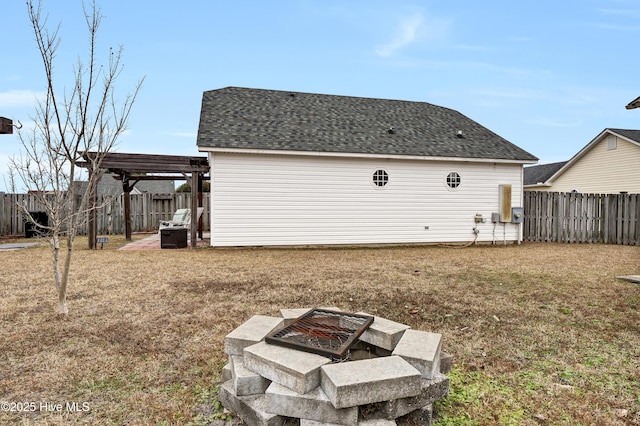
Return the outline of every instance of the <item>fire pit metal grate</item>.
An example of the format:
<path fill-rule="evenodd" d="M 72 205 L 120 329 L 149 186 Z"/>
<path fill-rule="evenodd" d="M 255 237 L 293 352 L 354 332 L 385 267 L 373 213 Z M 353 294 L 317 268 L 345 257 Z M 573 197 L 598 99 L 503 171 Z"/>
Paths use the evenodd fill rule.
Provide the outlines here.
<path fill-rule="evenodd" d="M 370 326 L 374 319 L 370 316 L 315 308 L 299 317 L 282 329 L 274 331 L 264 338 L 267 343 L 274 344 L 317 354 L 335 359 L 344 359 L 347 352 L 365 330 Z"/>

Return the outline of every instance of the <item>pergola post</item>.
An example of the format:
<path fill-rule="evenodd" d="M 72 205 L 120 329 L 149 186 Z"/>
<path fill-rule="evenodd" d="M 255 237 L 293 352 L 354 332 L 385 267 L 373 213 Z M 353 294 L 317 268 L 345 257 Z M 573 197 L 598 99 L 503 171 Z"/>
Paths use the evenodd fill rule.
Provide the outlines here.
<path fill-rule="evenodd" d="M 203 207 L 203 178 L 202 173 L 198 173 L 198 184 L 197 189 L 198 203 L 198 207 Z M 198 221 L 198 238 L 202 240 L 203 238 L 203 215 L 200 215 L 200 217 Z"/>
<path fill-rule="evenodd" d="M 88 249 L 95 250 L 97 245 L 96 243 L 97 233 L 97 214 L 96 210 L 97 198 L 97 184 L 91 185 L 92 182 L 90 178 L 89 182 L 89 197 L 88 216 L 87 223 L 88 245 Z M 89 168 L 89 175 L 91 176 L 91 170 L 93 169 Z"/>
<path fill-rule="evenodd" d="M 124 201 L 125 232 L 125 237 L 126 241 L 132 241 L 131 211 L 131 199 L 130 197 L 131 187 L 129 183 L 129 177 L 126 175 L 122 175 L 122 182 Z"/>
<path fill-rule="evenodd" d="M 195 170 L 191 175 L 190 184 L 192 190 L 191 191 L 190 201 L 191 207 L 190 235 L 191 240 L 190 247 L 192 249 L 196 248 L 197 244 L 197 234 L 196 234 L 198 223 L 198 217 L 197 213 L 198 203 L 198 198 L 195 191 L 198 187 L 198 174 Z"/>
<path fill-rule="evenodd" d="M 96 196 L 95 191 L 90 197 L 90 202 L 91 206 L 88 213 L 89 217 L 88 218 L 88 247 L 91 251 L 96 249 L 97 229 L 97 224 L 96 217 L 97 219 L 96 208 Z"/>

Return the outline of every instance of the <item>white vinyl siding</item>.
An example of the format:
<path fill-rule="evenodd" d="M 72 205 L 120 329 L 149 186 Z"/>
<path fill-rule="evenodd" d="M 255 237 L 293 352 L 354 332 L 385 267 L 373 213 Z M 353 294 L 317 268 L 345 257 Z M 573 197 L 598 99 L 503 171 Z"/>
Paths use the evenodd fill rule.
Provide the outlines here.
<path fill-rule="evenodd" d="M 614 149 L 610 149 L 611 144 L 608 137 L 604 137 L 564 172 L 553 181 L 551 187 L 539 189 L 541 190 L 557 192 L 570 192 L 575 190 L 581 193 L 618 193 L 624 191 L 631 193 L 640 193 L 640 146 L 618 137 Z"/>
<path fill-rule="evenodd" d="M 456 242 L 473 241 L 473 226 L 480 228 L 479 241 L 492 241 L 494 235 L 490 212 L 498 211 L 498 184 L 513 184 L 513 206 L 518 206 L 522 196 L 521 176 L 523 167 L 519 164 L 472 163 L 294 156 L 211 153 L 210 157 L 211 173 L 211 206 L 212 218 L 211 245 L 217 246 L 303 245 Z M 496 234 L 499 240 L 517 240 L 518 227 L 511 224 L 498 224 Z M 374 172 L 381 169 L 388 172 L 388 184 L 382 187 L 374 185 L 372 179 Z M 446 184 L 446 177 L 453 170 L 461 175 L 461 185 L 453 191 Z M 474 224 L 475 213 L 480 213 L 487 219 L 486 223 Z"/>

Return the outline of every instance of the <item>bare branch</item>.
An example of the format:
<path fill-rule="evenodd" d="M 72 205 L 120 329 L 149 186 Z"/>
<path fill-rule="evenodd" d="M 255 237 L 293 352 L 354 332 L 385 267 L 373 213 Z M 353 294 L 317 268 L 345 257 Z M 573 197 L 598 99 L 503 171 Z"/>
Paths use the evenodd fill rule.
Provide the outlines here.
<path fill-rule="evenodd" d="M 48 16 L 43 15 L 40 0 L 27 0 L 28 15 L 42 62 L 47 89 L 44 99 L 38 99 L 34 118 L 35 126 L 32 130 L 17 131 L 24 151 L 21 155 L 11 159 L 11 170 L 35 190 L 41 204 L 49 215 L 50 222 L 46 229 L 50 235 L 55 279 L 61 313 L 66 313 L 66 290 L 69 279 L 74 240 L 80 226 L 85 222 L 88 209 L 92 208 L 90 196 L 102 174 L 101 165 L 104 155 L 115 147 L 118 139 L 126 129 L 131 110 L 142 84 L 142 79 L 135 87 L 133 93 L 127 95 L 121 104 L 116 101 L 115 86 L 122 69 L 121 61 L 122 47 L 116 53 L 109 51 L 107 65 L 100 65 L 97 59 L 97 35 L 102 18 L 100 9 L 94 0 L 82 5 L 88 36 L 88 50 L 84 59 L 79 57 L 73 69 L 74 84 L 68 91 L 55 87 L 54 64 L 60 40 L 58 36 L 60 24 L 50 33 L 48 29 Z M 84 172 L 76 164 L 87 151 L 97 152 L 88 169 L 88 186 L 84 190 L 77 183 Z M 66 240 L 66 254 L 60 259 L 60 240 L 63 235 Z M 28 206 L 21 206 L 28 216 Z"/>

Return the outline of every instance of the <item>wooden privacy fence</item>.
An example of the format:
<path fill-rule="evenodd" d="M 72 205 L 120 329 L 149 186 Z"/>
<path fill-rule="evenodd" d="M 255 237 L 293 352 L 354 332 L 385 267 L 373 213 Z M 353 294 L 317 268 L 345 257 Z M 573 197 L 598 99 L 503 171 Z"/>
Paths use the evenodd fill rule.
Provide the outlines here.
<path fill-rule="evenodd" d="M 601 243 L 625 245 L 640 245 L 640 194 L 593 194 L 529 191 L 524 191 L 524 208 L 523 241 L 534 241 L 576 243 Z"/>
<path fill-rule="evenodd" d="M 172 193 L 170 194 L 131 194 L 131 223 L 133 232 L 152 232 L 158 229 L 159 220 L 170 220 L 177 209 L 184 208 L 190 208 L 190 193 Z M 38 196 L 31 194 L 0 194 L 0 235 L 25 235 L 25 222 L 24 217 L 18 205 L 26 205 L 30 212 L 44 211 L 43 206 L 38 203 Z M 125 234 L 124 209 L 124 200 L 122 196 L 99 196 L 97 202 L 99 206 L 96 217 L 97 223 L 97 234 Z M 209 193 L 203 193 L 203 203 L 204 211 L 202 216 L 204 231 L 209 231 Z M 79 229 L 79 234 L 86 234 L 87 230 L 85 225 Z"/>
<path fill-rule="evenodd" d="M 524 206 L 523 241 L 534 241 L 574 243 L 602 243 L 628 245 L 640 245 L 640 194 L 591 194 L 524 191 Z M 174 193 L 170 194 L 131 194 L 132 232 L 151 232 L 157 230 L 159 220 L 170 220 L 177 209 L 190 207 L 190 193 Z M 42 206 L 38 205 L 37 196 L 30 194 L 0 194 L 0 235 L 24 235 L 25 228 L 24 218 L 17 204 L 26 205 L 29 211 L 43 211 Z M 104 196 L 98 199 L 99 208 L 97 212 L 97 231 L 99 235 L 124 234 L 123 196 L 112 197 Z M 204 231 L 210 230 L 209 215 L 209 193 L 203 193 L 204 212 L 202 216 Z M 86 226 L 80 229 L 80 234 L 86 234 Z"/>

